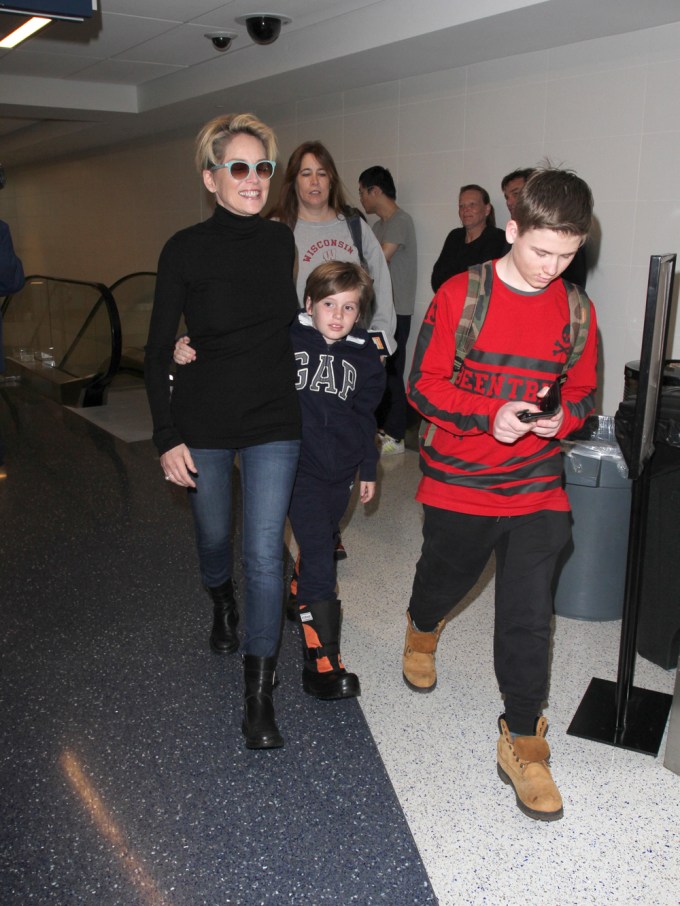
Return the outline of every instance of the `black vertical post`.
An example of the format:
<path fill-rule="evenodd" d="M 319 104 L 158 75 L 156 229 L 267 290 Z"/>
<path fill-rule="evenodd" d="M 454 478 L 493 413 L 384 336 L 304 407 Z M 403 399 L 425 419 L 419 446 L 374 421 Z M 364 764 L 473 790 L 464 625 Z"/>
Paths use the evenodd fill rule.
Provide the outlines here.
<path fill-rule="evenodd" d="M 640 362 L 640 378 L 629 454 L 627 460 L 630 476 L 633 480 L 627 564 L 617 683 L 593 678 L 568 729 L 569 734 L 653 755 L 657 755 L 673 698 L 663 693 L 636 688 L 633 684 L 645 538 L 650 492 L 651 470 L 648 465 L 654 451 L 653 439 L 663 375 L 676 254 L 651 256 Z"/>
<path fill-rule="evenodd" d="M 619 741 L 625 734 L 627 711 L 633 687 L 637 632 L 642 583 L 643 541 L 647 519 L 649 492 L 649 468 L 643 468 L 642 475 L 632 483 L 632 496 L 624 606 L 621 631 L 615 705 L 616 705 L 615 728 L 616 736 Z"/>

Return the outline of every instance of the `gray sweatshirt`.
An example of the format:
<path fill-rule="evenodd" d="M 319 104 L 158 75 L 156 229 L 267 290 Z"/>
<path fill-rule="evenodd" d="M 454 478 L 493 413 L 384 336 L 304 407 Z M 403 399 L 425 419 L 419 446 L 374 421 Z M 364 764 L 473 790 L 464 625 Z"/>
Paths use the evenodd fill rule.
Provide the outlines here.
<path fill-rule="evenodd" d="M 297 251 L 297 290 L 300 304 L 304 305 L 303 293 L 308 275 L 319 265 L 330 260 L 349 261 L 360 265 L 359 255 L 344 217 L 340 215 L 331 221 L 321 222 L 298 220 L 294 232 Z M 392 354 L 396 348 L 394 337 L 396 329 L 396 316 L 393 302 L 391 278 L 384 254 L 372 231 L 365 221 L 361 220 L 363 254 L 368 267 L 368 271 L 374 282 L 375 305 L 368 331 L 381 331 L 387 345 L 388 354 Z"/>

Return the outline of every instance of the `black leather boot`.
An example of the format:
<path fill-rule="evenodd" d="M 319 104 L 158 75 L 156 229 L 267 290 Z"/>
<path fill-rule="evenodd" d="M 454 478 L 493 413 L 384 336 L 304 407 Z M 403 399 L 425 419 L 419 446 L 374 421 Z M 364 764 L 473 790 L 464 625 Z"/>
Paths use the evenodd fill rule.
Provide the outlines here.
<path fill-rule="evenodd" d="M 233 589 L 233 583 L 230 579 L 218 587 L 208 589 L 214 605 L 213 616 L 213 625 L 210 637 L 210 646 L 213 652 L 221 654 L 235 652 L 239 646 L 239 642 L 236 630 L 239 619 L 239 615 Z"/>
<path fill-rule="evenodd" d="M 323 700 L 331 700 L 355 697 L 361 694 L 360 684 L 357 675 L 347 671 L 342 663 L 339 644 L 341 613 L 341 602 L 337 599 L 329 599 L 308 604 L 299 604 L 299 616 L 303 642 L 303 653 L 305 661 L 302 674 L 303 688 L 306 693 Z"/>
<path fill-rule="evenodd" d="M 276 724 L 272 693 L 274 684 L 276 661 L 276 657 L 262 657 L 251 655 L 244 655 L 245 698 L 242 731 L 245 737 L 245 744 L 248 749 L 263 749 L 278 748 L 285 744 Z"/>

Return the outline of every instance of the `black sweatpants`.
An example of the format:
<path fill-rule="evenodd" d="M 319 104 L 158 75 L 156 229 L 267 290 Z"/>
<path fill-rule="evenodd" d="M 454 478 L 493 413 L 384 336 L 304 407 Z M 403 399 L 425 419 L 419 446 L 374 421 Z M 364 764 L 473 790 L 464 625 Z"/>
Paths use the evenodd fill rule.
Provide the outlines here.
<path fill-rule="evenodd" d="M 418 629 L 428 632 L 457 605 L 478 580 L 493 551 L 496 556 L 494 651 L 494 668 L 501 692 L 504 696 L 507 721 L 512 733 L 530 735 L 547 693 L 550 632 L 553 609 L 552 585 L 558 556 L 571 536 L 570 513 L 546 510 L 523 516 L 491 517 L 462 514 L 424 505 L 423 547 L 416 571 L 409 611 Z"/>
<path fill-rule="evenodd" d="M 336 598 L 336 566 L 334 554 L 338 525 L 347 508 L 353 487 L 353 477 L 339 482 L 329 482 L 299 471 L 295 483 L 288 517 L 300 549 L 300 571 L 297 590 L 297 601 L 306 604 Z"/>

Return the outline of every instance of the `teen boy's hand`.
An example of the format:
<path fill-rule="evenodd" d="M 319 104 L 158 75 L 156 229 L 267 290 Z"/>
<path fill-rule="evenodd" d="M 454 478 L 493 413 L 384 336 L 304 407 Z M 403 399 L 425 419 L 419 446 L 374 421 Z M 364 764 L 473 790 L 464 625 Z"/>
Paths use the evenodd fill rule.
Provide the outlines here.
<path fill-rule="evenodd" d="M 375 494 L 376 488 L 376 481 L 360 481 L 360 503 L 365 504 L 372 500 Z"/>
<path fill-rule="evenodd" d="M 531 430 L 538 436 L 548 438 L 554 437 L 560 429 L 564 418 L 564 412 L 561 405 L 558 410 L 551 416 L 535 420 L 531 425 Z M 543 397 L 548 393 L 550 388 L 546 386 L 538 394 L 539 399 Z"/>
<path fill-rule="evenodd" d="M 508 402 L 499 409 L 495 419 L 492 433 L 495 439 L 502 443 L 512 444 L 527 433 L 532 432 L 540 437 L 549 438 L 554 437 L 560 429 L 564 418 L 564 412 L 561 406 L 554 415 L 528 422 L 523 422 L 517 417 L 518 413 L 527 410 L 527 404 L 522 402 Z M 539 399 L 548 390 L 547 386 L 539 395 Z M 534 411 L 538 411 L 538 407 L 533 406 Z"/>
<path fill-rule="evenodd" d="M 538 436 L 548 438 L 554 437 L 560 429 L 564 418 L 564 412 L 561 406 L 558 411 L 553 416 L 540 419 L 533 422 L 531 430 Z"/>
<path fill-rule="evenodd" d="M 524 423 L 517 417 L 520 412 L 527 410 L 527 402 L 513 401 L 504 404 L 498 411 L 494 420 L 492 435 L 497 441 L 507 444 L 512 444 L 531 431 L 537 423 Z"/>

